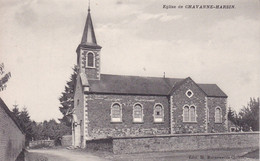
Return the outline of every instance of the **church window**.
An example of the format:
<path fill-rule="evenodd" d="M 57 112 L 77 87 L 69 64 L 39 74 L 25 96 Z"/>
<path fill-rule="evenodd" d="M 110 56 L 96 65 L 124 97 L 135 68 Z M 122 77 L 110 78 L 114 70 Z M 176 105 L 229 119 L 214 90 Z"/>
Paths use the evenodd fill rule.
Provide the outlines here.
<path fill-rule="evenodd" d="M 189 105 L 185 105 L 183 108 L 183 122 L 196 122 L 196 107 L 194 105 L 190 106 Z"/>
<path fill-rule="evenodd" d="M 221 123 L 222 121 L 222 112 L 220 107 L 216 107 L 215 110 L 215 123 Z"/>
<path fill-rule="evenodd" d="M 189 120 L 189 106 L 185 105 L 187 106 L 184 106 L 183 111 L 183 122 L 188 122 Z"/>
<path fill-rule="evenodd" d="M 191 106 L 189 110 L 190 118 L 190 122 L 195 122 L 196 120 L 196 110 L 195 106 Z"/>
<path fill-rule="evenodd" d="M 94 54 L 91 52 L 90 51 L 87 55 L 87 66 L 90 67 L 94 67 Z"/>
<path fill-rule="evenodd" d="M 122 122 L 122 108 L 120 104 L 118 103 L 114 103 L 113 105 L 112 103 L 111 112 L 111 122 Z"/>
<path fill-rule="evenodd" d="M 193 96 L 193 92 L 191 90 L 187 90 L 186 92 L 186 96 L 190 98 Z"/>
<path fill-rule="evenodd" d="M 154 109 L 154 122 L 163 122 L 164 120 L 164 110 L 162 105 L 160 104 L 155 104 Z"/>
<path fill-rule="evenodd" d="M 133 122 L 143 122 L 143 108 L 141 104 L 135 104 L 133 108 Z"/>

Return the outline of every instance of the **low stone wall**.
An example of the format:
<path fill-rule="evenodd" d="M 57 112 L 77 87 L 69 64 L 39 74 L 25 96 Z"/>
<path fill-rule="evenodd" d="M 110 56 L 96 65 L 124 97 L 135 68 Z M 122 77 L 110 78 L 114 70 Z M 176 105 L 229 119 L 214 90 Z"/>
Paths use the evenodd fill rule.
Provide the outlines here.
<path fill-rule="evenodd" d="M 49 147 L 53 147 L 54 145 L 54 140 L 39 140 L 35 141 L 30 141 L 29 143 L 29 147 L 32 148 L 36 148 Z"/>
<path fill-rule="evenodd" d="M 198 134 L 189 134 L 167 135 L 158 136 L 136 137 L 113 138 L 113 153 L 117 154 L 124 153 L 130 153 L 153 152 L 163 151 L 194 150 L 218 149 L 239 148 L 252 148 L 259 147 L 259 132 L 246 132 L 242 133 L 220 133 Z"/>
<path fill-rule="evenodd" d="M 105 139 L 99 139 L 86 141 L 86 149 L 89 151 L 106 151 L 113 152 L 113 139 L 111 138 L 107 138 Z"/>
<path fill-rule="evenodd" d="M 119 127 L 121 128 L 94 128 L 92 131 L 92 136 L 94 136 L 96 140 L 97 139 L 109 137 L 132 137 L 139 136 L 156 135 L 162 135 L 169 134 L 169 128 L 125 128 Z"/>
<path fill-rule="evenodd" d="M 63 137 L 62 135 L 61 144 L 63 146 L 71 146 L 72 144 L 72 135 L 64 135 Z"/>

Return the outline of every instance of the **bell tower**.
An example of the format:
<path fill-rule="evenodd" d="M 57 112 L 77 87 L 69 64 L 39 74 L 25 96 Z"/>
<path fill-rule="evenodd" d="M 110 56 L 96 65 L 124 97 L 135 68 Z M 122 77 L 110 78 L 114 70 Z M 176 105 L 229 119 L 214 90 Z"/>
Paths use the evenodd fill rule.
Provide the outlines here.
<path fill-rule="evenodd" d="M 77 64 L 79 68 L 79 73 L 83 73 L 86 74 L 88 80 L 99 80 L 100 78 L 100 52 L 102 47 L 98 45 L 96 39 L 93 25 L 90 12 L 90 8 L 88 8 L 88 13 L 85 25 L 84 30 L 82 37 L 81 42 L 78 46 L 76 51 L 77 53 Z"/>

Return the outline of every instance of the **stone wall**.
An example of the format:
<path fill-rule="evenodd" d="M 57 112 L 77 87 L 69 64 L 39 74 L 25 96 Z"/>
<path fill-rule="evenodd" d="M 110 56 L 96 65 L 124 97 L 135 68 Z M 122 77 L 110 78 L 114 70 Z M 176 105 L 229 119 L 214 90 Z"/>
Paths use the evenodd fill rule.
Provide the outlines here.
<path fill-rule="evenodd" d="M 82 56 L 82 66 L 87 69 L 86 70 L 87 77 L 89 80 L 94 79 L 100 79 L 100 50 L 96 49 L 98 50 L 91 49 L 87 49 L 83 51 Z M 87 67 L 87 54 L 89 51 L 93 53 L 94 55 L 94 67 Z"/>
<path fill-rule="evenodd" d="M 86 131 L 91 139 L 96 138 L 100 138 L 124 136 L 137 136 L 152 135 L 169 134 L 170 132 L 169 109 L 169 105 L 167 96 L 147 96 L 125 95 L 113 95 L 89 94 L 86 101 L 87 103 L 87 109 L 89 125 Z M 111 122 L 111 105 L 115 102 L 119 102 L 122 106 L 122 122 L 119 123 Z M 155 123 L 153 115 L 154 105 L 157 103 L 161 103 L 164 107 L 164 122 L 160 123 Z M 133 123 L 133 105 L 136 103 L 140 103 L 143 107 L 143 114 L 144 114 L 142 123 Z"/>
<path fill-rule="evenodd" d="M 8 108 L 2 100 L 0 97 L 0 160 L 3 161 L 14 161 L 25 146 L 25 136 L 15 121 L 15 119 Z"/>
<path fill-rule="evenodd" d="M 86 150 L 89 151 L 107 151 L 112 152 L 113 150 L 113 139 L 111 138 L 107 138 L 105 139 L 89 140 L 86 141 Z"/>
<path fill-rule="evenodd" d="M 35 141 L 30 141 L 29 143 L 29 147 L 31 148 L 35 148 L 50 147 L 54 147 L 54 140 L 37 140 Z"/>
<path fill-rule="evenodd" d="M 155 152 L 163 151 L 190 150 L 203 150 L 210 149 L 245 148 L 259 148 L 259 132 L 252 132 L 250 133 L 225 133 L 203 134 L 181 134 L 160 136 L 146 137 L 136 137 L 132 138 L 128 137 L 122 138 L 113 138 L 113 151 L 115 154 L 126 153 L 132 153 Z"/>
<path fill-rule="evenodd" d="M 172 126 L 171 133 L 173 134 L 178 133 L 176 134 L 183 133 L 205 133 L 206 131 L 206 106 L 205 108 L 206 103 L 205 99 L 206 95 L 205 94 L 191 79 L 186 79 L 188 80 L 184 83 L 176 90 L 171 95 L 171 101 L 172 105 L 171 106 L 172 110 L 171 117 Z M 191 106 L 191 105 L 195 106 L 196 110 L 196 122 L 183 122 L 183 107 L 186 105 Z M 193 94 L 190 98 L 186 95 L 187 90 L 191 90 Z"/>
<path fill-rule="evenodd" d="M 63 146 L 71 146 L 72 144 L 72 135 L 64 135 L 63 137 L 62 135 L 61 144 Z"/>
<path fill-rule="evenodd" d="M 228 131 L 227 125 L 227 113 L 226 102 L 226 98 L 222 98 L 208 97 L 207 99 L 207 103 L 209 111 L 209 117 L 208 128 L 208 132 L 213 132 L 211 131 L 218 132 L 224 132 Z M 222 112 L 222 119 L 221 123 L 215 123 L 215 109 L 216 107 L 220 107 Z"/>

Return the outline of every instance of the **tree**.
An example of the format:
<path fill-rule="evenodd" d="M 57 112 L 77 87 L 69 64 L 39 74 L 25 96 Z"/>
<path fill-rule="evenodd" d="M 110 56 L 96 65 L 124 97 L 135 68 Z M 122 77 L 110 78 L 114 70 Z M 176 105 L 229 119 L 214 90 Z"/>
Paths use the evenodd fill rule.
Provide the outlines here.
<path fill-rule="evenodd" d="M 31 140 L 32 130 L 32 126 L 29 114 L 26 108 L 24 107 L 20 114 L 20 119 L 22 128 L 25 130 L 27 140 Z"/>
<path fill-rule="evenodd" d="M 0 76 L 3 75 L 4 75 L 0 80 L 0 91 L 2 91 L 8 86 L 6 85 L 8 81 L 11 77 L 11 73 L 9 72 L 5 74 L 4 65 L 4 63 L 1 63 L 0 66 Z"/>
<path fill-rule="evenodd" d="M 238 114 L 230 108 L 229 107 L 228 114 L 228 119 L 235 125 L 240 129 L 238 130 L 248 131 L 252 130 L 255 131 L 259 131 L 259 98 L 256 99 L 251 97 L 249 103 L 240 110 Z"/>
<path fill-rule="evenodd" d="M 242 127 L 241 122 L 242 124 L 241 117 L 242 116 L 240 116 L 236 113 L 237 112 L 231 109 L 233 108 L 229 107 L 228 112 L 228 120 L 233 124 L 236 126 L 236 130 L 240 130 Z"/>
<path fill-rule="evenodd" d="M 71 75 L 70 79 L 67 83 L 65 87 L 64 93 L 63 91 L 59 99 L 61 106 L 62 107 L 59 107 L 60 112 L 63 114 L 63 118 L 59 119 L 59 121 L 70 127 L 71 126 L 71 122 L 67 116 L 66 118 L 66 115 L 67 111 L 72 110 L 74 107 L 74 100 L 73 96 L 74 94 L 74 90 L 76 82 L 77 73 L 78 69 L 76 65 L 75 65 L 73 69 L 73 73 Z"/>
<path fill-rule="evenodd" d="M 46 140 L 48 139 L 55 140 L 55 145 L 60 145 L 60 139 L 63 135 L 70 134 L 71 132 L 71 128 L 67 126 L 63 123 L 58 123 L 53 119 L 52 119 L 48 121 L 45 120 L 45 121 L 38 123 L 35 122 L 30 119 L 30 116 L 26 108 L 23 108 L 22 111 L 19 111 L 18 105 L 14 105 L 14 109 L 13 107 L 12 112 L 16 117 L 17 121 L 19 125 L 23 130 L 24 131 L 26 140 L 25 141 L 26 145 L 29 145 L 29 141 L 36 140 Z"/>
<path fill-rule="evenodd" d="M 43 123 L 39 123 L 36 128 L 37 129 L 35 133 L 35 140 L 46 140 L 48 139 L 55 140 L 56 145 L 59 144 L 60 139 L 63 135 L 70 134 L 70 127 L 67 126 L 63 123 L 58 123 L 53 119 L 52 119 L 48 121 L 45 120 Z"/>
<path fill-rule="evenodd" d="M 16 116 L 17 120 L 18 123 L 23 130 L 25 134 L 25 140 L 26 138 L 25 142 L 27 146 L 31 140 L 33 135 L 32 136 L 33 132 L 32 127 L 32 122 L 31 122 L 29 114 L 26 108 L 24 107 L 21 112 L 17 107 L 19 105 L 15 105 L 12 111 L 15 116 Z"/>
<path fill-rule="evenodd" d="M 43 132 L 42 123 L 37 123 L 34 121 L 32 121 L 32 140 L 43 140 L 44 139 L 43 134 Z"/>
<path fill-rule="evenodd" d="M 236 124 L 236 115 L 235 111 L 230 108 L 232 107 L 229 107 L 228 112 L 228 120 L 230 121 L 234 124 Z"/>
<path fill-rule="evenodd" d="M 253 131 L 259 131 L 259 102 L 259 98 L 255 99 L 256 98 L 250 98 L 250 100 L 246 107 L 245 105 L 239 113 L 239 115 L 241 118 L 242 126 L 244 131 L 249 131 L 251 127 Z"/>
<path fill-rule="evenodd" d="M 14 105 L 14 108 L 12 110 L 13 114 L 17 117 L 15 118 L 19 118 L 20 112 L 18 108 L 16 107 L 19 105 Z"/>

